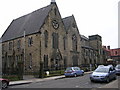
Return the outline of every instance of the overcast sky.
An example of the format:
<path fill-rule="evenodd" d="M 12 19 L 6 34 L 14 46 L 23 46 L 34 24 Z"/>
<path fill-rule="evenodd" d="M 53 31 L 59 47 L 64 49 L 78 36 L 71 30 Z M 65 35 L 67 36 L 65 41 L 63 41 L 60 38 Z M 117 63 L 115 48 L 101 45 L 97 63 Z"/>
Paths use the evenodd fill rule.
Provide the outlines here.
<path fill-rule="evenodd" d="M 107 46 L 110 45 L 111 47 L 111 49 L 116 48 L 118 48 L 118 1 L 120 1 L 120 0 L 56 0 L 60 13 L 62 17 L 63 18 L 69 16 L 74 15 L 80 32 L 80 34 L 85 35 L 87 38 L 89 35 L 93 35 L 98 34 L 101 36 L 102 36 L 102 44 Z M 26 14 L 30 13 L 38 9 L 48 5 L 50 4 L 51 0 L 1 0 L 0 3 L 0 38 L 5 31 L 12 21 L 12 20 L 22 16 Z"/>

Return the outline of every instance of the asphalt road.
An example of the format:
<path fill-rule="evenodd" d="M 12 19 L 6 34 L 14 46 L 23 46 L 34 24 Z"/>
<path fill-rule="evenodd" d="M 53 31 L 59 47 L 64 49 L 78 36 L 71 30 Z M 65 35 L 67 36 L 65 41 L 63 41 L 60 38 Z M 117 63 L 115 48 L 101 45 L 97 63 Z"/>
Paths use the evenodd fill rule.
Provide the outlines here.
<path fill-rule="evenodd" d="M 8 87 L 10 88 L 97 88 L 102 87 L 108 83 L 98 82 L 94 82 L 94 83 L 90 81 L 89 76 L 89 74 L 86 75 L 77 77 L 65 78 L 64 78 L 53 80 L 44 81 L 36 82 L 28 84 L 18 85 Z M 110 83 L 113 82 L 112 80 Z"/>

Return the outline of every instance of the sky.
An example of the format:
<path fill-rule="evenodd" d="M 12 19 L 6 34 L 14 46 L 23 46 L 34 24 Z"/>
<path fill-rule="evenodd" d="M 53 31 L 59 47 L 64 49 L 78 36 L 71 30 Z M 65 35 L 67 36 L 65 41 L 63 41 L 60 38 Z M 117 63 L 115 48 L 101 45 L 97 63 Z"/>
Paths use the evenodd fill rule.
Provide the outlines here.
<path fill-rule="evenodd" d="M 55 0 L 59 9 L 62 18 L 74 15 L 75 19 L 77 23 L 78 28 L 81 35 L 85 35 L 86 37 L 97 34 L 101 36 L 102 38 L 102 45 L 109 46 L 110 44 L 111 49 L 118 48 L 118 3 L 120 0 Z M 12 20 L 20 17 L 27 14 L 32 12 L 36 10 L 46 6 L 50 4 L 51 0 L 1 0 L 0 3 L 0 37 L 1 37 L 12 21 Z"/>

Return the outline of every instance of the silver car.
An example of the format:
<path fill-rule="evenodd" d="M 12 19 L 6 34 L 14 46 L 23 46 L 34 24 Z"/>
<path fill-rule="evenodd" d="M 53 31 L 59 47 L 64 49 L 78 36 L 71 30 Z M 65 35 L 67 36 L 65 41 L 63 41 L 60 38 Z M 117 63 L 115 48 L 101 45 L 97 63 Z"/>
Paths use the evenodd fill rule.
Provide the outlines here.
<path fill-rule="evenodd" d="M 94 81 L 101 81 L 110 82 L 110 80 L 115 79 L 116 79 L 116 73 L 115 69 L 110 66 L 102 66 L 98 67 L 90 76 L 90 80 L 93 82 Z"/>
<path fill-rule="evenodd" d="M 119 75 L 120 75 L 120 64 L 118 64 L 117 66 L 116 64 L 115 71 L 116 69 L 116 74 Z"/>

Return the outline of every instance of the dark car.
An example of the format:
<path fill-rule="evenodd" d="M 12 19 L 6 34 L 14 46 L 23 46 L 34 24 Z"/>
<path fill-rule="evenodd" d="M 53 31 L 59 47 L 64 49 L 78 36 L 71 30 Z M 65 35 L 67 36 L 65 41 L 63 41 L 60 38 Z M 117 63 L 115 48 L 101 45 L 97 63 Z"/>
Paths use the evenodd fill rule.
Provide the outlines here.
<path fill-rule="evenodd" d="M 84 75 L 84 71 L 82 70 L 78 67 L 68 67 L 65 71 L 65 75 L 64 73 L 65 77 L 71 76 L 75 76 L 74 77 L 81 75 Z"/>
<path fill-rule="evenodd" d="M 115 79 L 116 79 L 116 70 L 112 67 L 110 65 L 108 66 L 101 66 L 96 69 L 90 76 L 90 80 L 93 82 L 94 81 L 101 81 L 110 82 L 110 80 Z"/>
<path fill-rule="evenodd" d="M 3 89 L 8 87 L 9 83 L 9 80 L 7 79 L 0 78 L 0 85 Z"/>
<path fill-rule="evenodd" d="M 120 64 L 119 64 L 118 65 L 117 64 L 115 68 L 116 72 L 116 75 L 120 75 Z"/>

